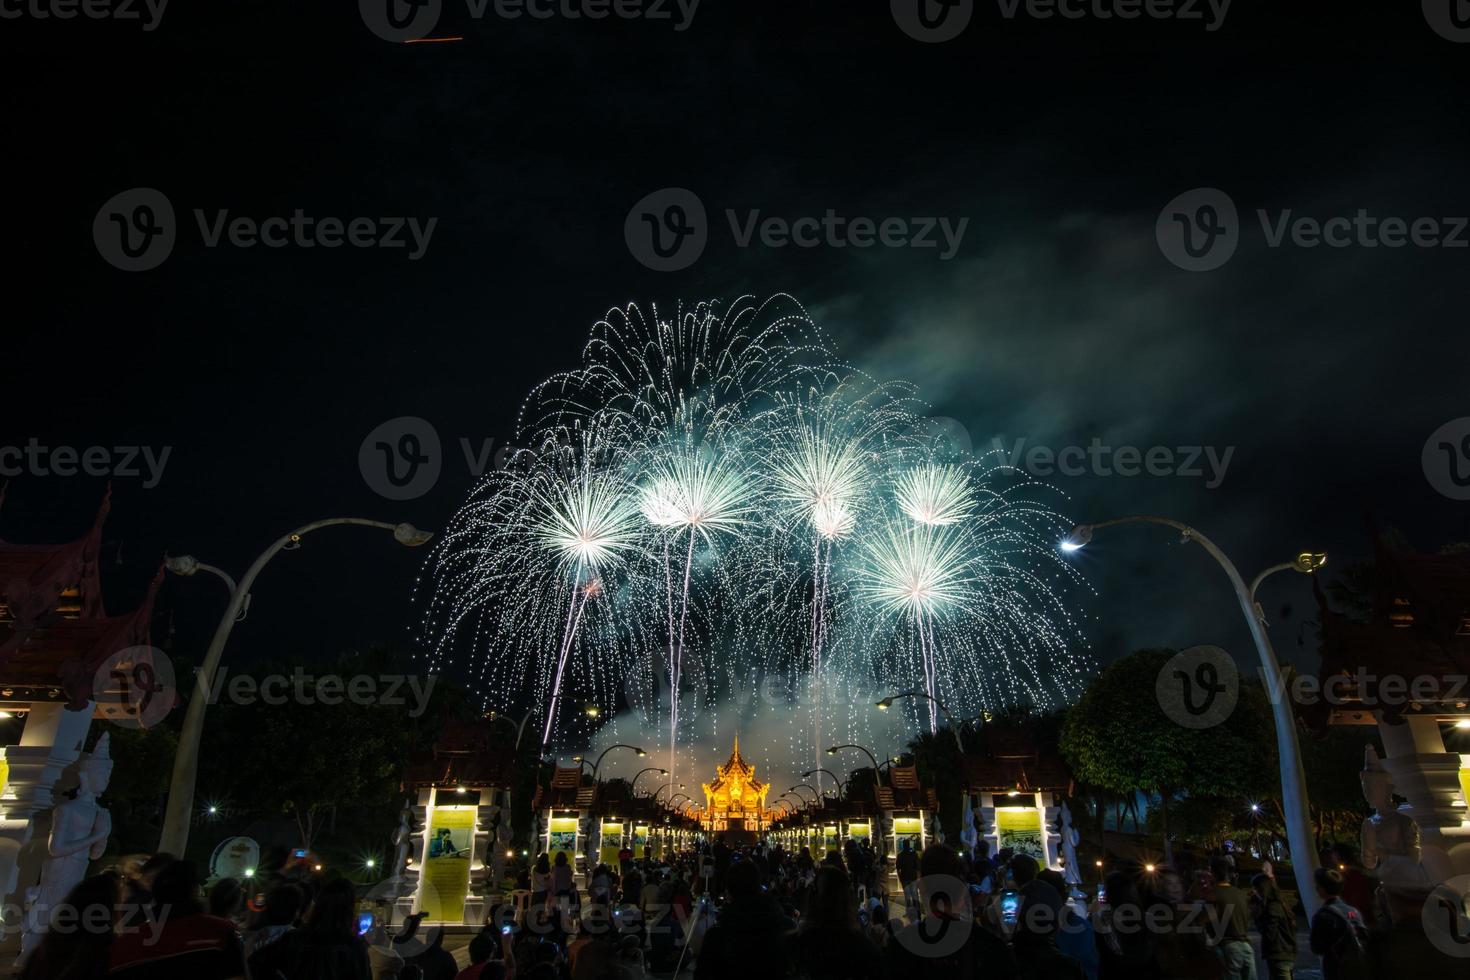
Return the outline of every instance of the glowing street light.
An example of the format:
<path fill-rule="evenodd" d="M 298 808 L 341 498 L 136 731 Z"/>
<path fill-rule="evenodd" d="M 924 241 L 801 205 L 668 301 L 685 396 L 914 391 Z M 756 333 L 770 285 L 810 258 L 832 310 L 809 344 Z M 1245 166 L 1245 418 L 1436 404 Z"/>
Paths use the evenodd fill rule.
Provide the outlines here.
<path fill-rule="evenodd" d="M 1247 585 L 1232 561 L 1207 537 L 1188 525 L 1169 518 L 1141 514 L 1092 524 L 1078 524 L 1060 543 L 1061 551 L 1075 553 L 1090 543 L 1097 529 L 1127 523 L 1152 523 L 1164 525 L 1181 532 L 1183 542 L 1196 542 L 1221 566 L 1231 584 L 1257 650 L 1261 667 L 1270 684 L 1283 676 L 1266 628 L 1266 617 L 1255 595 L 1265 577 L 1287 569 L 1309 575 L 1323 567 L 1328 559 L 1325 553 L 1302 551 L 1291 561 L 1267 567 Z M 1320 903 L 1316 896 L 1314 873 L 1319 864 L 1310 814 L 1308 793 L 1293 710 L 1289 698 L 1270 698 L 1277 740 L 1283 811 L 1298 890 L 1309 917 L 1315 913 Z"/>
<path fill-rule="evenodd" d="M 923 691 L 907 691 L 894 694 L 874 703 L 880 712 L 889 710 L 897 699 L 910 698 L 918 698 L 931 701 L 945 717 L 953 733 L 961 755 L 963 756 L 965 752 L 959 725 L 947 705 Z"/>
<path fill-rule="evenodd" d="M 243 619 L 249 606 L 250 590 L 265 565 L 280 552 L 300 549 L 303 535 L 328 526 L 351 525 L 390 530 L 398 543 L 406 547 L 418 547 L 427 543 L 434 535 L 406 522 L 396 524 L 359 518 L 332 518 L 306 524 L 280 537 L 258 557 L 238 583 L 226 572 L 188 555 L 169 557 L 164 564 L 172 573 L 187 577 L 202 571 L 218 576 L 230 590 L 231 595 L 197 672 L 194 694 L 190 697 L 179 735 L 158 851 L 181 855 L 185 854 L 193 811 L 199 754 L 204 722 L 204 713 L 224 649 L 235 624 Z"/>

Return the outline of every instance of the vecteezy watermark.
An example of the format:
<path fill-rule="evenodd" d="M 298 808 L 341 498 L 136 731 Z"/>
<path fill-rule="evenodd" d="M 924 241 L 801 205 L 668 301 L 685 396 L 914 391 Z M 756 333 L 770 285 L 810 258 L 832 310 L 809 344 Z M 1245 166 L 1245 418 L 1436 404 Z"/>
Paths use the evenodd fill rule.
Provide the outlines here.
<path fill-rule="evenodd" d="M 1027 446 L 1027 439 L 1019 439 L 1007 450 L 1004 436 L 995 436 L 992 444 L 995 451 L 1007 460 L 1009 465 L 1038 477 L 1063 476 L 1135 477 L 1142 475 L 1206 480 L 1203 486 L 1213 490 L 1221 485 L 1235 450 L 1235 446 L 1226 446 L 1222 451 L 1213 446 L 1155 446 L 1144 448 L 1128 445 L 1113 447 L 1095 436 L 1087 446 L 1071 445 L 1058 448 L 1040 445 Z"/>
<path fill-rule="evenodd" d="M 1448 498 L 1456 500 L 1470 500 L 1470 417 L 1462 417 L 1447 422 L 1434 431 L 1425 442 L 1421 454 L 1421 463 L 1426 477 L 1435 490 Z"/>
<path fill-rule="evenodd" d="M 1470 43 L 1470 7 L 1462 0 L 1421 0 L 1422 10 L 1427 23 L 1438 35 L 1447 40 L 1458 43 Z"/>
<path fill-rule="evenodd" d="M 69 20 L 79 16 L 94 20 L 139 21 L 144 32 L 151 32 L 159 26 L 169 0 L 0 0 L 0 19 Z"/>
<path fill-rule="evenodd" d="M 735 246 L 748 249 L 755 242 L 766 248 L 890 248 L 939 249 L 938 259 L 945 262 L 957 254 L 970 218 L 888 216 L 881 218 L 841 215 L 829 207 L 824 214 L 790 217 L 763 215 L 761 209 L 744 210 L 726 209 L 724 213 Z M 707 246 L 711 229 L 702 200 L 690 189 L 670 187 L 646 195 L 633 206 L 625 219 L 624 236 L 631 254 L 642 264 L 656 271 L 676 271 L 692 266 Z"/>
<path fill-rule="evenodd" d="M 232 247 L 246 249 L 259 245 L 268 248 L 332 249 L 336 247 L 406 249 L 409 262 L 423 257 L 439 219 L 408 216 L 342 218 L 310 215 L 298 207 L 291 214 L 265 217 L 231 216 L 229 209 L 192 210 L 204 248 Z M 134 188 L 115 195 L 102 205 L 93 221 L 93 238 L 99 253 L 110 264 L 125 271 L 147 271 L 160 265 L 173 251 L 179 232 L 172 204 L 164 193 L 152 188 Z"/>
<path fill-rule="evenodd" d="M 1263 680 L 1268 698 L 1275 704 L 1288 697 L 1296 705 L 1327 704 L 1335 708 L 1349 707 L 1355 710 L 1394 712 L 1416 703 L 1457 703 L 1463 701 L 1470 687 L 1470 678 L 1462 674 L 1406 675 L 1376 672 L 1363 665 L 1350 670 L 1343 669 L 1324 678 L 1309 674 L 1298 674 L 1292 677 L 1264 675 Z"/>
<path fill-rule="evenodd" d="M 890 0 L 891 13 L 896 24 L 911 38 L 924 43 L 942 43 L 958 37 L 968 26 L 974 14 L 974 0 Z"/>
<path fill-rule="evenodd" d="M 95 477 L 136 478 L 143 477 L 142 487 L 150 490 L 159 484 L 173 448 L 168 446 L 157 449 L 148 446 L 84 447 L 42 445 L 37 437 L 31 437 L 24 446 L 0 446 L 0 477 L 10 478 L 25 475 L 40 477 L 72 477 L 80 474 Z"/>
<path fill-rule="evenodd" d="M 478 21 L 489 15 L 506 20 L 603 20 L 609 18 L 673 23 L 674 32 L 684 32 L 691 26 L 701 0 L 464 0 L 467 16 Z M 445 7 L 445 0 L 359 0 L 359 12 L 368 29 L 384 40 L 394 43 L 406 43 L 422 39 L 436 28 Z"/>
<path fill-rule="evenodd" d="M 1395 249 L 1405 247 L 1460 249 L 1470 247 L 1470 216 L 1421 217 L 1379 216 L 1362 207 L 1352 215 L 1336 215 L 1325 218 L 1303 216 L 1288 207 L 1274 212 L 1257 208 L 1256 215 L 1265 244 L 1273 250 L 1286 246 L 1309 249 L 1325 246 L 1329 248 Z M 1243 230 L 1234 201 L 1220 188 L 1201 187 L 1182 193 L 1166 204 L 1156 220 L 1155 233 L 1160 250 L 1171 263 L 1187 271 L 1210 271 L 1223 265 L 1234 255 Z"/>
<path fill-rule="evenodd" d="M 1231 657 L 1220 647 L 1204 645 L 1190 648 L 1175 654 L 1164 664 L 1157 675 L 1155 691 L 1158 702 L 1167 717 L 1181 727 L 1198 730 L 1213 727 L 1228 719 L 1238 702 L 1240 687 L 1239 673 Z"/>
<path fill-rule="evenodd" d="M 1421 909 L 1421 923 L 1426 936 L 1437 949 L 1449 956 L 1457 958 L 1470 958 L 1470 918 L 1467 914 L 1467 895 L 1470 891 L 1470 875 L 1458 875 L 1434 886 Z"/>
<path fill-rule="evenodd" d="M 1232 0 L 995 0 L 1003 18 L 1012 21 L 1020 14 L 1036 19 L 1061 18 L 1071 20 L 1135 20 L 1141 18 L 1187 22 L 1202 22 L 1206 32 L 1214 32 L 1222 27 Z"/>
<path fill-rule="evenodd" d="M 1207 33 L 1217 31 L 1223 24 L 1232 0 L 996 0 L 997 11 L 1004 20 L 1010 21 L 1022 16 L 1039 20 L 1061 19 L 1070 20 L 1173 20 L 1187 23 L 1202 22 Z M 975 0 L 890 0 L 891 13 L 898 26 L 910 37 L 923 43 L 941 43 L 958 37 L 968 26 L 975 12 Z"/>
<path fill-rule="evenodd" d="M 231 703 L 248 706 L 258 703 L 270 706 L 280 706 L 285 704 L 337 706 L 345 703 L 361 706 L 405 707 L 411 704 L 405 694 L 413 696 L 408 718 L 418 718 L 427 710 L 430 697 L 437 681 L 437 675 L 359 674 L 348 676 L 332 673 L 314 676 L 298 665 L 290 675 L 271 674 L 260 677 L 244 674 L 229 675 L 228 667 L 221 667 L 212 680 L 207 703 L 216 704 L 223 697 Z"/>
<path fill-rule="evenodd" d="M 149 646 L 131 646 L 115 652 L 102 662 L 94 672 L 92 680 L 92 699 L 106 719 L 120 727 L 133 729 L 153 727 L 163 720 L 178 702 L 174 673 L 170 658 L 160 649 Z"/>
<path fill-rule="evenodd" d="M 369 488 L 390 501 L 417 499 L 432 490 L 441 476 L 445 461 L 443 446 L 436 428 L 425 419 L 414 416 L 402 416 L 383 422 L 368 433 L 359 446 L 358 457 L 359 470 Z M 535 451 L 507 443 L 498 444 L 494 437 L 481 438 L 477 445 L 469 437 L 459 437 L 458 443 L 467 471 L 472 478 L 477 478 L 489 471 L 503 470 L 515 459 Z"/>

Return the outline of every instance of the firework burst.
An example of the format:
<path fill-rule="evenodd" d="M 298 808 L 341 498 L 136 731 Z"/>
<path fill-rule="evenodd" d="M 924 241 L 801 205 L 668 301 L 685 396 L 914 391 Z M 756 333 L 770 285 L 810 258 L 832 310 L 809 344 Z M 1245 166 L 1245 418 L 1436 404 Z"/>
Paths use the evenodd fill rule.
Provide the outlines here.
<path fill-rule="evenodd" d="M 431 563 L 432 589 L 426 611 L 436 657 L 471 648 L 487 700 L 501 709 L 518 702 L 544 711 L 543 747 L 555 741 L 569 692 L 612 709 L 622 701 L 667 733 L 672 774 L 685 713 L 709 697 L 778 675 L 811 688 L 813 750 L 820 766 L 824 732 L 862 724 L 849 692 L 872 685 L 914 687 L 960 711 L 984 711 L 1015 703 L 1043 706 L 1068 695 L 1085 658 L 1064 599 L 1076 576 L 1050 545 L 1069 524 L 1047 503 L 1050 489 L 990 459 L 935 451 L 923 434 L 923 406 L 907 384 L 880 383 L 843 364 L 795 300 L 678 306 L 668 317 L 629 305 L 593 326 L 580 366 L 536 385 L 522 409 L 516 441 L 527 449 L 480 483 L 442 536 Z"/>

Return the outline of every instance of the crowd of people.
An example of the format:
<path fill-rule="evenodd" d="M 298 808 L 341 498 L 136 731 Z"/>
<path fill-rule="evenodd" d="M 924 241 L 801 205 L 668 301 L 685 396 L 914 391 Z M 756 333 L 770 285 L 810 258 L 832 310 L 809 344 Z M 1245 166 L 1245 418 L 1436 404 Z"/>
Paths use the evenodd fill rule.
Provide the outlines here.
<path fill-rule="evenodd" d="M 514 888 L 493 904 L 467 946 L 468 967 L 444 948 L 444 930 L 419 931 L 420 915 L 387 930 L 359 896 L 359 885 L 285 864 L 244 881 L 223 877 L 205 892 L 194 865 L 160 853 L 122 874 L 111 872 L 86 879 L 67 898 L 72 922 L 92 922 L 91 928 L 53 928 L 24 962 L 23 980 L 92 980 L 107 977 L 159 980 L 638 980 L 655 975 L 711 980 L 793 977 L 814 980 L 909 978 L 1025 980 L 1257 980 L 1257 943 L 1270 980 L 1291 977 L 1300 958 L 1297 903 L 1277 886 L 1268 865 L 1250 877 L 1238 872 L 1231 854 L 1216 854 L 1205 868 L 1122 863 L 1090 890 L 1020 853 L 973 857 L 937 843 L 919 853 L 903 843 L 890 864 L 865 842 L 851 840 L 819 857 L 805 848 L 731 847 L 720 839 L 659 858 L 625 851 L 588 869 L 582 887 L 566 854 L 540 855 L 520 872 Z M 1346 851 L 1315 877 L 1321 908 L 1302 932 L 1326 980 L 1470 977 L 1470 958 L 1453 958 L 1434 947 L 1420 920 L 1425 897 L 1374 888 Z"/>

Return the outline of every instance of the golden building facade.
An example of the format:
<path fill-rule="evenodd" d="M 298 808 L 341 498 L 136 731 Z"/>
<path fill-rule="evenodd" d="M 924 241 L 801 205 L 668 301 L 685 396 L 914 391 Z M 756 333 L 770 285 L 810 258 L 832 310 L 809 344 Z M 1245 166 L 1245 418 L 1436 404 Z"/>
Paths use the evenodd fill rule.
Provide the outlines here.
<path fill-rule="evenodd" d="M 705 816 L 703 822 L 706 830 L 715 833 L 731 833 L 764 831 L 770 828 L 770 814 L 766 806 L 766 799 L 770 786 L 755 778 L 755 769 L 740 756 L 738 735 L 734 742 L 732 754 L 726 763 L 717 767 L 717 775 L 714 781 L 701 784 L 705 797 Z"/>

